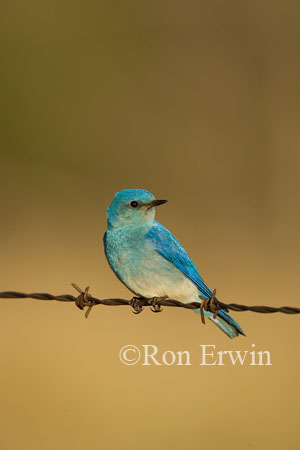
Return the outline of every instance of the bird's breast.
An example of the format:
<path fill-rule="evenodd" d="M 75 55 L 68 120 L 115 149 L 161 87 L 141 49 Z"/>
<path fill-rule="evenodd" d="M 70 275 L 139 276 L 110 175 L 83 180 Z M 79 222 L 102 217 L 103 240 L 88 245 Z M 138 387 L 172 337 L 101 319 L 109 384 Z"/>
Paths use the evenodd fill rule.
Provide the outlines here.
<path fill-rule="evenodd" d="M 197 301 L 199 295 L 197 287 L 178 269 L 169 261 L 162 256 L 150 245 L 145 236 L 134 233 L 126 233 L 121 230 L 115 230 L 107 233 L 105 241 L 105 250 L 106 256 L 111 267 L 117 276 L 130 290 L 136 294 L 147 298 L 167 296 L 184 302 Z"/>

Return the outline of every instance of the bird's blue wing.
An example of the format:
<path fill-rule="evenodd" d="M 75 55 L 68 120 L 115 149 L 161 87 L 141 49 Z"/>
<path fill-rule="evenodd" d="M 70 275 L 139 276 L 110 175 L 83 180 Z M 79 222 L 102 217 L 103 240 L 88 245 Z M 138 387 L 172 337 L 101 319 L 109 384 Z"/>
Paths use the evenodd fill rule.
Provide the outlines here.
<path fill-rule="evenodd" d="M 168 230 L 159 223 L 155 221 L 153 226 L 150 231 L 145 235 L 147 239 L 159 254 L 172 263 L 176 267 L 189 279 L 196 285 L 199 291 L 200 295 L 209 298 L 212 296 L 212 292 L 208 286 L 204 282 L 195 265 L 179 242 L 177 240 Z M 236 321 L 228 314 L 223 310 L 218 310 L 218 317 L 224 320 L 220 323 L 218 322 L 218 318 L 212 319 L 228 336 L 233 337 L 239 334 L 245 335 L 242 329 Z"/>
<path fill-rule="evenodd" d="M 204 282 L 195 265 L 179 242 L 177 240 L 166 228 L 159 223 L 155 221 L 153 226 L 150 231 L 146 235 L 147 239 L 159 254 L 172 263 L 176 267 L 189 279 L 196 285 L 199 290 L 201 295 L 210 298 L 212 294 L 212 292 Z"/>

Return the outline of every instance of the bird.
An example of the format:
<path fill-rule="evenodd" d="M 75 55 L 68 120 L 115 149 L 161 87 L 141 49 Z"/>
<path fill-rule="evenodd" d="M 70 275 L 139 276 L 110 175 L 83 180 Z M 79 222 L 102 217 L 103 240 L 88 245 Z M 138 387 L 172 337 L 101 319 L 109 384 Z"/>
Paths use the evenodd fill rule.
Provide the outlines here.
<path fill-rule="evenodd" d="M 165 297 L 177 300 L 184 303 L 197 302 L 202 302 L 199 296 L 210 299 L 214 293 L 205 283 L 196 266 L 180 243 L 167 228 L 155 220 L 156 207 L 165 204 L 168 200 L 160 200 L 145 189 L 125 189 L 116 193 L 107 210 L 107 229 L 103 238 L 105 254 L 110 267 L 117 277 L 135 296 L 148 299 Z M 230 338 L 245 334 L 237 322 L 223 309 L 219 309 L 216 315 L 209 311 L 203 310 L 204 314 Z M 200 307 L 193 310 L 200 313 Z"/>

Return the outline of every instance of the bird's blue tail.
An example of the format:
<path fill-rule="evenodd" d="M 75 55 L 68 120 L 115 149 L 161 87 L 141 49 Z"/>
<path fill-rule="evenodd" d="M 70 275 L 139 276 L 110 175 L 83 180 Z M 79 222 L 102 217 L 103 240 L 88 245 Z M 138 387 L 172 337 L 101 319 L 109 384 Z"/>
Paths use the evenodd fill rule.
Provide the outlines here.
<path fill-rule="evenodd" d="M 246 336 L 244 332 L 237 322 L 228 314 L 223 310 L 219 310 L 216 318 L 213 317 L 213 313 L 205 311 L 204 312 L 205 316 L 207 317 L 219 327 L 228 337 L 232 338 L 236 337 L 240 334 Z M 195 312 L 200 313 L 200 310 L 196 309 Z"/>
<path fill-rule="evenodd" d="M 228 337 L 233 338 L 239 335 L 240 334 L 246 336 L 244 332 L 237 322 L 228 314 L 223 310 L 219 310 L 217 316 L 214 320 L 213 316 L 208 318 L 217 325 Z"/>

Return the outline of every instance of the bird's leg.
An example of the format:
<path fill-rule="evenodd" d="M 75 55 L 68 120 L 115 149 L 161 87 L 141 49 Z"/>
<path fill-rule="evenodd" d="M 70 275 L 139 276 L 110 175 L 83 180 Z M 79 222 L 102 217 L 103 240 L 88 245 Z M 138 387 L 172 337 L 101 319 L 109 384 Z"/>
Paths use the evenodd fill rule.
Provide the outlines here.
<path fill-rule="evenodd" d="M 210 298 L 208 298 L 200 296 L 200 297 L 202 300 L 200 307 L 200 311 L 202 323 L 205 324 L 205 321 L 204 310 L 212 312 L 214 314 L 213 318 L 216 318 L 218 311 L 219 308 L 218 307 L 214 301 L 215 301 L 216 291 L 216 289 L 214 289 L 212 294 Z"/>
<path fill-rule="evenodd" d="M 135 314 L 138 314 L 142 312 L 143 308 L 144 307 L 140 304 L 140 300 L 144 299 L 142 298 L 144 297 L 133 297 L 129 303 L 131 307 L 132 305 L 133 311 L 131 311 Z"/>
<path fill-rule="evenodd" d="M 154 297 L 148 300 L 148 302 L 151 306 L 150 307 L 151 311 L 157 313 L 162 311 L 162 307 L 160 303 L 161 300 L 164 300 L 168 297 L 166 296 L 162 297 Z"/>

